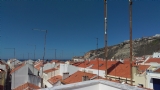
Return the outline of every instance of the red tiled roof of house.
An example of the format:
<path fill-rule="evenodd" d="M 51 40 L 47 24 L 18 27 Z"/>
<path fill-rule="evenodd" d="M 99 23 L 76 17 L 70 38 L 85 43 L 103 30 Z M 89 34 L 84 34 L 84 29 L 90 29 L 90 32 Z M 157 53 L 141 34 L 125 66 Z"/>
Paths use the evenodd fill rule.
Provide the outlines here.
<path fill-rule="evenodd" d="M 59 69 L 52 68 L 50 69 L 42 71 L 45 73 L 48 73 Z"/>
<path fill-rule="evenodd" d="M 15 90 L 27 90 L 40 89 L 40 87 L 36 85 L 30 83 L 26 83 L 22 85 L 17 87 L 18 88 L 12 89 Z"/>
<path fill-rule="evenodd" d="M 38 70 L 40 70 L 40 68 L 43 64 L 43 62 L 41 61 L 39 62 L 35 65 L 33 66 Z"/>
<path fill-rule="evenodd" d="M 48 80 L 49 83 L 54 84 L 62 79 L 62 76 L 58 75 L 53 77 L 52 77 L 49 79 Z"/>
<path fill-rule="evenodd" d="M 160 73 L 160 68 L 156 70 L 153 72 Z"/>
<path fill-rule="evenodd" d="M 82 80 L 82 76 L 86 75 L 86 77 L 87 75 L 89 79 L 90 79 L 95 76 L 96 76 L 96 74 L 86 73 L 85 73 L 81 71 L 79 71 L 75 72 L 75 73 L 71 75 L 67 78 L 64 80 L 62 80 L 62 83 L 68 84 L 72 83 L 81 82 Z"/>
<path fill-rule="evenodd" d="M 151 65 L 138 65 L 138 70 L 142 72 L 146 71 L 150 66 Z"/>
<path fill-rule="evenodd" d="M 108 68 L 107 72 L 109 75 L 121 77 L 128 78 L 132 77 L 130 75 L 130 64 L 126 63 L 122 63 L 118 62 L 115 64 L 114 64 L 109 68 Z"/>
<path fill-rule="evenodd" d="M 25 63 L 21 63 L 23 64 L 18 64 L 20 65 L 11 70 L 10 74 L 11 74 L 19 69 L 25 65 Z"/>
<path fill-rule="evenodd" d="M 160 63 L 160 58 L 152 58 L 148 59 L 145 63 L 149 63 L 154 62 Z"/>

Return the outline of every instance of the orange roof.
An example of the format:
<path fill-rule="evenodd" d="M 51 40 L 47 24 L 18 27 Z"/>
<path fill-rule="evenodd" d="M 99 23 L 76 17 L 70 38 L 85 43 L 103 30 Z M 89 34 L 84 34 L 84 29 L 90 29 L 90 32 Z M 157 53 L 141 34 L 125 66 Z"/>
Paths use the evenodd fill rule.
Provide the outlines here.
<path fill-rule="evenodd" d="M 23 64 L 19 64 L 16 68 L 12 69 L 13 70 L 9 73 L 11 74 L 19 69 L 25 65 L 25 63 L 21 63 Z"/>
<path fill-rule="evenodd" d="M 43 62 L 41 61 L 37 63 L 34 67 L 38 70 L 40 70 L 40 68 L 43 64 Z"/>
<path fill-rule="evenodd" d="M 143 72 L 147 70 L 150 66 L 151 65 L 138 65 L 138 70 L 141 72 Z"/>
<path fill-rule="evenodd" d="M 27 90 L 40 89 L 40 87 L 30 83 L 26 83 L 22 85 L 17 87 L 18 88 L 12 89 L 15 90 Z"/>
<path fill-rule="evenodd" d="M 49 83 L 54 84 L 62 79 L 62 76 L 58 75 L 53 77 L 52 76 L 49 80 L 48 78 L 48 82 L 51 82 Z"/>
<path fill-rule="evenodd" d="M 59 69 L 52 68 L 44 71 L 42 72 L 47 73 L 54 71 Z"/>
<path fill-rule="evenodd" d="M 123 63 L 117 62 L 118 63 L 114 64 L 109 68 L 108 68 L 107 72 L 109 75 L 122 77 L 126 78 L 130 78 L 131 77 L 130 74 L 130 64 Z"/>
<path fill-rule="evenodd" d="M 82 76 L 86 75 L 86 76 L 90 77 L 88 78 L 90 79 L 95 76 L 96 76 L 96 74 L 86 73 L 85 73 L 81 71 L 79 71 L 75 72 L 75 73 L 71 75 L 67 78 L 64 80 L 62 80 L 62 83 L 68 84 L 72 83 L 81 82 L 82 80 Z"/>
<path fill-rule="evenodd" d="M 152 58 L 148 59 L 145 63 L 149 63 L 154 62 L 160 63 L 160 58 Z"/>

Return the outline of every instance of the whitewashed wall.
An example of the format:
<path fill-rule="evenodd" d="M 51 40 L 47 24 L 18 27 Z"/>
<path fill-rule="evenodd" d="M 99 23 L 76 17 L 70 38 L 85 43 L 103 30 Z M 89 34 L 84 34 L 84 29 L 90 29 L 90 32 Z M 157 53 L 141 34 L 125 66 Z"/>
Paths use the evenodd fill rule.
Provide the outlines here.
<path fill-rule="evenodd" d="M 155 78 L 160 79 L 160 74 L 159 73 L 155 73 L 149 72 L 147 74 L 147 85 L 148 87 L 147 88 L 153 89 L 153 79 L 151 78 Z"/>
<path fill-rule="evenodd" d="M 98 76 L 98 70 L 94 69 L 83 68 L 79 67 L 80 72 L 81 71 L 85 71 L 84 70 L 89 73 L 90 73 L 91 70 L 93 74 L 97 74 Z M 99 70 L 99 76 L 103 77 L 104 79 L 105 77 L 105 71 L 103 70 Z"/>
<path fill-rule="evenodd" d="M 153 58 L 160 58 L 160 52 L 154 52 L 153 54 Z"/>
<path fill-rule="evenodd" d="M 36 75 L 38 72 L 39 71 L 35 69 L 33 69 L 33 65 L 27 64 L 25 64 L 25 65 L 10 75 L 12 75 L 12 77 L 11 81 L 12 79 L 11 84 L 11 89 L 13 89 L 19 86 L 28 82 L 33 83 L 31 84 L 39 85 L 40 80 L 41 79 L 36 76 L 29 75 L 28 74 L 29 72 L 33 73 L 33 70 L 34 70 L 34 74 Z"/>
<path fill-rule="evenodd" d="M 60 64 L 60 75 L 63 75 L 64 72 L 69 72 L 69 76 L 70 75 L 78 71 L 79 68 L 72 65 L 66 64 Z"/>

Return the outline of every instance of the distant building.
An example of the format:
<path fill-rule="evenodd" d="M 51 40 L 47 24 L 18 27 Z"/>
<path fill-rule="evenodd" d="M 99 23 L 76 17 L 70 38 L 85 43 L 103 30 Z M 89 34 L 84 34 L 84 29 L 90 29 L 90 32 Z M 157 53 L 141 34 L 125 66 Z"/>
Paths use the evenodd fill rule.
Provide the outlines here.
<path fill-rule="evenodd" d="M 160 52 L 154 52 L 153 54 L 153 58 L 160 58 Z"/>

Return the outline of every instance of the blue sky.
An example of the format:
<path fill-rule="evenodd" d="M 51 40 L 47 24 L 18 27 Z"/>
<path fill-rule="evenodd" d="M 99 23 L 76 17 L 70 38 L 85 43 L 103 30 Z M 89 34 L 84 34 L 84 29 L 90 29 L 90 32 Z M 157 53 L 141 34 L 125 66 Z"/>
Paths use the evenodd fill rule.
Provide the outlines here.
<path fill-rule="evenodd" d="M 3 48 L 16 48 L 16 58 L 22 59 L 24 53 L 24 58 L 28 59 L 28 53 L 30 53 L 30 58 L 33 58 L 34 52 L 34 46 L 31 45 L 36 45 L 36 59 L 42 59 L 43 54 L 44 40 L 44 32 L 38 31 L 33 31 L 32 28 L 37 28 L 43 30 L 48 30 L 46 44 L 46 54 L 45 59 L 54 59 L 54 50 L 49 49 L 57 49 L 57 58 L 70 59 L 74 55 L 78 56 L 79 55 L 83 55 L 83 52 L 86 52 L 90 50 L 96 49 L 96 38 L 99 38 L 99 46 L 100 48 L 104 47 L 104 5 L 103 0 L 43 0 L 11 0 L 1 1 L 0 14 L 1 21 L 0 22 L 0 36 L 1 34 L 0 43 L 0 57 L 5 59 L 9 58 L 13 58 L 13 50 L 5 49 Z M 133 39 L 140 38 L 144 36 L 152 36 L 160 32 L 160 23 L 160 0 L 133 0 Z M 129 39 L 129 9 L 128 0 L 108 0 L 108 45 L 114 45 Z M 63 51 L 63 56 L 61 55 Z"/>

